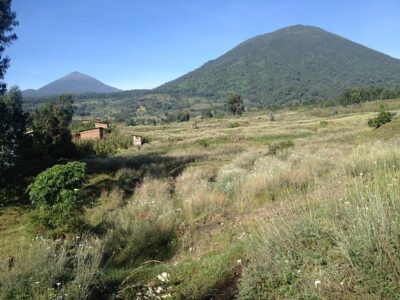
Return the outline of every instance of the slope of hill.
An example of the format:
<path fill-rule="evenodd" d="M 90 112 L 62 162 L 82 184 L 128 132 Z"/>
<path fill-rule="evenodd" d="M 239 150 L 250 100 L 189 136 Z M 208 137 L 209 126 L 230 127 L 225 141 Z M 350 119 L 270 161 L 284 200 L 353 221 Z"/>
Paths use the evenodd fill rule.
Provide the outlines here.
<path fill-rule="evenodd" d="M 74 94 L 91 93 L 111 93 L 120 91 L 119 89 L 109 86 L 90 76 L 77 72 L 73 72 L 69 74 L 44 86 L 37 90 L 30 89 L 23 92 L 24 97 L 30 97 L 56 95 L 66 93 Z"/>
<path fill-rule="evenodd" d="M 252 38 L 244 42 L 220 57 L 205 64 L 199 68 L 177 79 L 158 87 L 156 91 L 172 93 L 212 96 L 224 96 L 229 93 L 238 92 L 252 100 L 262 103 L 278 102 L 283 103 L 299 100 L 316 101 L 320 98 L 331 98 L 336 96 L 346 87 L 374 85 L 385 87 L 389 87 L 400 84 L 400 60 L 388 56 L 316 27 L 310 26 L 297 25 L 281 29 L 274 32 Z"/>

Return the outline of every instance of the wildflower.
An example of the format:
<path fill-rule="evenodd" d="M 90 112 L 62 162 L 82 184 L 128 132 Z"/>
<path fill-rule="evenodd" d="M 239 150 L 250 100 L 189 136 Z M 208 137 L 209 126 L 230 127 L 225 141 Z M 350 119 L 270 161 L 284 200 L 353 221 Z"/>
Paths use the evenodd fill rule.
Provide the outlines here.
<path fill-rule="evenodd" d="M 158 279 L 163 282 L 169 282 L 170 278 L 170 276 L 167 272 L 163 272 L 163 273 L 157 276 L 157 280 Z"/>
<path fill-rule="evenodd" d="M 317 287 L 321 284 L 321 281 L 319 280 L 315 280 L 314 284 L 316 288 Z"/>
<path fill-rule="evenodd" d="M 344 285 L 344 281 L 341 281 L 340 284 L 342 287 Z"/>
<path fill-rule="evenodd" d="M 35 284 L 37 284 L 37 285 L 41 283 L 38 281 L 36 281 Z"/>
<path fill-rule="evenodd" d="M 240 259 L 238 259 L 237 262 L 239 264 L 243 261 Z"/>
<path fill-rule="evenodd" d="M 55 284 L 59 287 L 62 285 L 60 284 L 62 283 L 58 282 Z"/>

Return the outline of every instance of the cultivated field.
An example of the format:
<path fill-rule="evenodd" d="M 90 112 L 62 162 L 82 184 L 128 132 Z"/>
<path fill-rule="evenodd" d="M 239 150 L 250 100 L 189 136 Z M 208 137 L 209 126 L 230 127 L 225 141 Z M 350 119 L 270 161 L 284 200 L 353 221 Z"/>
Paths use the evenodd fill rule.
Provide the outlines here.
<path fill-rule="evenodd" d="M 14 297 L 44 299 L 61 296 L 67 299 L 100 298 L 143 299 L 231 299 L 236 296 L 243 299 L 308 298 L 400 298 L 400 235 L 400 120 L 399 116 L 375 131 L 367 126 L 367 120 L 375 116 L 381 103 L 388 110 L 400 113 L 400 102 L 396 100 L 367 103 L 357 107 L 338 107 L 335 115 L 332 108 L 289 110 L 278 111 L 273 122 L 266 113 L 248 113 L 239 118 L 193 119 L 187 122 L 156 126 L 121 127 L 121 131 L 131 134 L 140 134 L 150 141 L 139 149 L 131 148 L 119 151 L 114 157 L 87 159 L 89 177 L 83 191 L 86 198 L 84 234 L 65 236 L 69 243 L 32 235 L 30 223 L 31 206 L 7 206 L 0 209 L 0 258 L 14 257 L 14 265 L 9 271 L 0 265 L 0 298 L 9 299 Z M 67 264 L 70 280 L 64 273 Z"/>

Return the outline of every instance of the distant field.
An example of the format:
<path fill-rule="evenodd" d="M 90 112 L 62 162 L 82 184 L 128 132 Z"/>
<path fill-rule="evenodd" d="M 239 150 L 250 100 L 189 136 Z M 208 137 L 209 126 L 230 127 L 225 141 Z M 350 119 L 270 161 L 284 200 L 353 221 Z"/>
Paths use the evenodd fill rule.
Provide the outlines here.
<path fill-rule="evenodd" d="M 95 237 L 104 245 L 104 252 L 111 257 L 101 268 L 100 282 L 94 287 L 93 300 L 117 295 L 123 299 L 141 298 L 142 289 L 152 290 L 156 295 L 180 299 L 230 299 L 236 296 L 242 299 L 307 298 L 397 298 L 400 294 L 400 260 L 398 256 L 400 219 L 399 187 L 400 173 L 400 99 L 366 103 L 356 107 L 337 107 L 337 114 L 332 114 L 333 108 L 312 108 L 277 111 L 273 123 L 266 112 L 252 112 L 240 117 L 202 119 L 198 117 L 185 122 L 153 126 L 119 126 L 124 133 L 142 135 L 150 141 L 139 149 L 131 147 L 107 158 L 86 159 L 90 176 L 85 188 L 89 200 L 84 213 L 90 228 L 88 235 Z M 0 259 L 12 255 L 16 257 L 16 265 L 13 272 L 0 273 L 0 282 L 22 277 L 24 263 L 34 265 L 35 256 L 28 251 L 33 237 L 28 233 L 30 208 L 9 206 L 0 209 Z M 381 103 L 387 109 L 399 115 L 376 131 L 367 126 L 368 119 L 375 116 Z M 171 277 L 165 282 L 156 278 L 165 271 Z M 39 271 L 26 280 L 41 282 Z"/>

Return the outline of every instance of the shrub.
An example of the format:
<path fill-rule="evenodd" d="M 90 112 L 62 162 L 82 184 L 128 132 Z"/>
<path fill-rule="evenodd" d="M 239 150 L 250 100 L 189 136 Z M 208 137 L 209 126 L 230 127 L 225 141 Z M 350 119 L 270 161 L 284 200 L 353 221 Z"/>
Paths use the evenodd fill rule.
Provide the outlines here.
<path fill-rule="evenodd" d="M 389 112 L 385 111 L 383 106 L 381 106 L 381 109 L 376 118 L 370 119 L 368 121 L 368 125 L 369 127 L 378 128 L 383 125 L 391 121 L 396 114 L 396 113 Z"/>
<path fill-rule="evenodd" d="M 329 123 L 326 121 L 320 121 L 320 126 L 323 127 L 327 127 Z"/>
<path fill-rule="evenodd" d="M 202 139 L 197 142 L 200 146 L 201 146 L 205 148 L 209 147 L 210 145 L 210 143 L 208 139 Z"/>
<path fill-rule="evenodd" d="M 236 128 L 240 126 L 241 125 L 237 122 L 232 122 L 228 124 L 228 128 Z"/>
<path fill-rule="evenodd" d="M 29 185 L 28 190 L 29 197 L 32 203 L 40 209 L 40 213 L 38 220 L 46 227 L 55 229 L 72 222 L 75 218 L 79 207 L 77 189 L 81 188 L 84 182 L 86 174 L 86 167 L 85 163 L 79 162 L 71 162 L 64 165 L 56 165 L 39 174 L 33 183 Z"/>
<path fill-rule="evenodd" d="M 268 154 L 271 155 L 276 155 L 279 150 L 281 150 L 289 148 L 294 147 L 294 143 L 290 140 L 286 141 L 284 141 L 276 143 L 273 143 L 269 145 L 269 149 Z"/>
<path fill-rule="evenodd" d="M 273 112 L 270 112 L 269 116 L 269 120 L 272 122 L 275 121 L 275 116 Z"/>
<path fill-rule="evenodd" d="M 78 150 L 82 156 L 101 156 L 105 157 L 115 153 L 120 149 L 127 149 L 132 145 L 133 141 L 131 137 L 122 133 L 116 129 L 112 129 L 111 133 L 107 134 L 105 138 L 100 140 L 79 140 L 75 142 Z"/>

